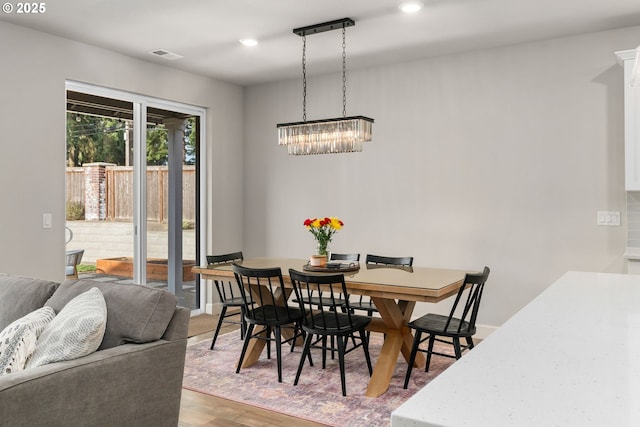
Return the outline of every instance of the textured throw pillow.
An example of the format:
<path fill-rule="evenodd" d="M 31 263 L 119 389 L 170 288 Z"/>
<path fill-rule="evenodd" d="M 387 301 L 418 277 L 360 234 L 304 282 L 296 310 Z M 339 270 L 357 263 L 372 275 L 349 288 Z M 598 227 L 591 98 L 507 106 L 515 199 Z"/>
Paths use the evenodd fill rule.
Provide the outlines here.
<path fill-rule="evenodd" d="M 45 306 L 32 312 L 8 325 L 0 334 L 0 375 L 2 375 L 23 370 L 27 360 L 36 348 L 36 342 L 38 337 L 47 325 L 55 316 L 54 310 L 50 307 Z"/>
<path fill-rule="evenodd" d="M 52 308 L 48 306 L 44 306 L 32 312 L 17 320 L 16 322 L 27 323 L 35 333 L 38 338 L 45 328 L 55 317 L 55 312 Z"/>
<path fill-rule="evenodd" d="M 25 324 L 18 324 L 12 323 L 0 333 L 0 375 L 8 374 L 22 370 L 29 355 L 35 350 L 36 344 L 36 337 L 34 332 Z"/>
<path fill-rule="evenodd" d="M 25 368 L 40 366 L 59 361 L 71 360 L 91 354 L 98 349 L 104 335 L 107 317 L 107 312 L 104 297 L 98 288 L 93 288 L 74 298 L 65 305 L 52 322 L 47 325 L 37 341 L 36 348 L 32 355 L 27 362 Z"/>

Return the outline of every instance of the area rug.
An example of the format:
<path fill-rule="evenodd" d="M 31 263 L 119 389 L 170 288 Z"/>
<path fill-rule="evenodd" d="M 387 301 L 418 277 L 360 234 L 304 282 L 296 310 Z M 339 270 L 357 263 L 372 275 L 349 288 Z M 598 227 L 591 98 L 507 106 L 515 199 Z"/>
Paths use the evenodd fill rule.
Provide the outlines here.
<path fill-rule="evenodd" d="M 201 342 L 187 347 L 183 388 L 223 398 L 331 426 L 370 427 L 389 427 L 391 412 L 453 363 L 455 359 L 433 356 L 429 373 L 414 368 L 408 390 L 402 388 L 407 365 L 403 360 L 399 361 L 387 392 L 375 399 L 364 396 L 369 377 L 361 348 L 347 354 L 345 360 L 347 397 L 342 396 L 337 354 L 335 361 L 328 358 L 326 370 L 321 369 L 321 353 L 319 349 L 312 350 L 314 366 L 305 365 L 298 386 L 292 386 L 301 352 L 299 348 L 290 353 L 288 345 L 282 359 L 283 383 L 278 383 L 274 348 L 272 348 L 272 359 L 267 359 L 265 350 L 256 364 L 235 373 L 242 343 L 236 331 L 218 337 L 214 351 L 209 350 L 209 342 Z M 371 337 L 370 352 L 374 365 L 382 344 L 382 335 L 374 333 Z M 448 346 L 441 346 L 438 350 L 451 354 Z"/>
<path fill-rule="evenodd" d="M 216 325 L 218 320 L 217 316 L 213 316 L 208 314 L 201 314 L 190 318 L 189 326 L 188 331 L 188 337 L 199 335 L 215 330 Z"/>

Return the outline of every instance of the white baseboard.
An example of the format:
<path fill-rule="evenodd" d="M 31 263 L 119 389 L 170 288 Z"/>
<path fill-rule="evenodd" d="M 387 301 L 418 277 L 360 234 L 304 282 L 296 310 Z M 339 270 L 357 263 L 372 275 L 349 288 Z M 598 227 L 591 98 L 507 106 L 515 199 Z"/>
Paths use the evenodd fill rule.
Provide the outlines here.
<path fill-rule="evenodd" d="M 476 324 L 476 333 L 473 337 L 481 340 L 486 338 L 499 327 L 495 326 L 485 325 L 480 325 Z"/>

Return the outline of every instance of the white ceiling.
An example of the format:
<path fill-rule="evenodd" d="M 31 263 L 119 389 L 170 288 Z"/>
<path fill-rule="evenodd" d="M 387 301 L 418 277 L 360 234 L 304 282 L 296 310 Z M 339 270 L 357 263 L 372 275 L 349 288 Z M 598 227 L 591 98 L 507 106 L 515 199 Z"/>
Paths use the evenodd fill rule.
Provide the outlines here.
<path fill-rule="evenodd" d="M 640 0 L 422 0 L 425 6 L 418 14 L 409 15 L 399 12 L 398 6 L 403 0 L 56 0 L 45 3 L 46 11 L 42 14 L 0 13 L 1 20 L 102 47 L 145 60 L 244 85 L 301 77 L 302 40 L 291 29 L 347 17 L 356 20 L 355 27 L 347 29 L 347 69 L 414 59 L 588 32 L 640 25 Z M 341 35 L 338 30 L 307 36 L 308 73 L 315 74 L 341 70 Z M 172 61 L 152 56 L 149 51 L 164 49 L 184 56 Z M 259 46 L 252 48 L 243 47 L 238 41 L 248 37 L 258 38 Z"/>

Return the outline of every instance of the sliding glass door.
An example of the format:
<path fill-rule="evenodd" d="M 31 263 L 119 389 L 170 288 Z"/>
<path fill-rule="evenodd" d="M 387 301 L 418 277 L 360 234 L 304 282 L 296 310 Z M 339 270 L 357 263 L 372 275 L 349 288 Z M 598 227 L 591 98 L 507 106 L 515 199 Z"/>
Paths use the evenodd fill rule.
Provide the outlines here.
<path fill-rule="evenodd" d="M 199 311 L 203 304 L 200 284 L 190 271 L 199 258 L 204 242 L 200 218 L 201 194 L 201 168 L 204 148 L 199 143 L 203 134 L 204 109 L 188 105 L 75 82 L 67 82 L 67 120 L 74 120 L 78 117 L 91 117 L 95 122 L 118 122 L 118 137 L 114 139 L 115 148 L 121 155 L 111 158 L 99 154 L 88 163 L 78 161 L 73 167 L 82 171 L 98 163 L 101 168 L 96 192 L 91 193 L 88 188 L 91 181 L 85 173 L 82 194 L 76 188 L 73 193 L 77 204 L 81 200 L 87 207 L 96 196 L 101 207 L 99 216 L 85 218 L 82 225 L 87 234 L 94 227 L 96 239 L 105 241 L 92 246 L 74 237 L 67 246 L 86 246 L 84 262 L 95 265 L 94 274 L 104 280 L 111 279 L 143 285 L 166 288 L 179 298 L 180 304 Z M 69 229 L 80 229 L 79 224 L 67 222 Z M 68 134 L 67 141 L 67 158 L 72 145 Z M 67 200 L 70 193 L 68 183 Z"/>

